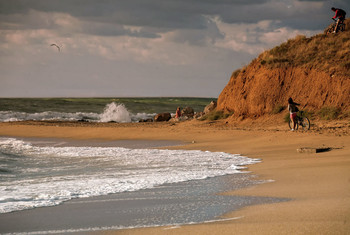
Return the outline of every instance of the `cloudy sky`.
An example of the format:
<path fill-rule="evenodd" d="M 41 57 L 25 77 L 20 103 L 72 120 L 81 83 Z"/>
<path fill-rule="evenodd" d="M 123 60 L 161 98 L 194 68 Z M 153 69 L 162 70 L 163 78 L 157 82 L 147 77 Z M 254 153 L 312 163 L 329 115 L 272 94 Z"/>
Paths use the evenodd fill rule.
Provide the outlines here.
<path fill-rule="evenodd" d="M 338 7 L 350 12 L 350 0 L 323 1 L 313 0 L 191 0 L 0 0 L 0 97 L 97 97 L 172 96 L 217 97 L 227 83 L 233 71 L 245 65 L 262 52 L 300 34 L 311 36 L 321 32 L 329 24 L 334 13 L 329 9 L 333 6 Z M 60 46 L 61 51 L 50 45 L 54 43 Z"/>

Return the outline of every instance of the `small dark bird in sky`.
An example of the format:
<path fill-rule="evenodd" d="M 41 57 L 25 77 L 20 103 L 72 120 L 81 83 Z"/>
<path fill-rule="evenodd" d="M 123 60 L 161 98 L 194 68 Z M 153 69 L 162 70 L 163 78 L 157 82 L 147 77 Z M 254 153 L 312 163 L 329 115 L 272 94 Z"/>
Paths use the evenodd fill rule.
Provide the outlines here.
<path fill-rule="evenodd" d="M 60 48 L 57 44 L 52 44 L 49 46 L 53 46 L 57 47 L 58 51 L 60 52 L 61 49 Z"/>

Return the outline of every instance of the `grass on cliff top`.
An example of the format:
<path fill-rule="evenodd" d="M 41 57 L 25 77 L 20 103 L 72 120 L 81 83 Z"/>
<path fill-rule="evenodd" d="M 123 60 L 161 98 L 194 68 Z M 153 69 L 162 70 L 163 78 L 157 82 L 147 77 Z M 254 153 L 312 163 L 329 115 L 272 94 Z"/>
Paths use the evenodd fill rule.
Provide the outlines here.
<path fill-rule="evenodd" d="M 350 19 L 346 19 L 346 31 L 335 34 L 319 34 L 309 38 L 302 35 L 299 35 L 272 49 L 261 54 L 257 59 L 260 60 L 260 64 L 269 68 L 294 67 L 301 66 L 307 68 L 311 68 L 330 73 L 331 74 L 340 74 L 350 76 L 350 55 L 349 51 L 350 45 Z"/>

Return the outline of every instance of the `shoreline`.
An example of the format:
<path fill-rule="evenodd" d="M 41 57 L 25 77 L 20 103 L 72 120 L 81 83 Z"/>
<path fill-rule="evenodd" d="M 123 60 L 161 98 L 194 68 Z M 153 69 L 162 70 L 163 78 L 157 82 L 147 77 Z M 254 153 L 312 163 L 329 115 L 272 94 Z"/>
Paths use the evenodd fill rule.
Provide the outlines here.
<path fill-rule="evenodd" d="M 59 205 L 35 208 L 31 209 L 0 214 L 1 233 L 15 233 L 44 234 L 57 233 L 61 234 L 102 233 L 112 230 L 120 231 L 124 229 L 130 230 L 134 229 L 171 226 L 185 226 L 191 224 L 200 224 L 214 221 L 218 222 L 228 220 L 220 218 L 221 214 L 248 206 L 265 203 L 273 203 L 289 200 L 281 198 L 238 196 L 228 196 L 217 193 L 230 189 L 232 184 L 237 188 L 248 187 L 259 183 L 252 180 L 250 176 L 243 174 L 233 174 L 220 176 L 199 180 L 194 180 L 160 185 L 152 188 L 116 193 L 85 198 L 79 198 L 68 200 Z"/>
<path fill-rule="evenodd" d="M 0 123 L 0 135 L 30 137 L 56 137 L 61 138 L 119 140 L 124 139 L 171 140 L 184 141 L 189 144 L 182 146 L 174 146 L 169 149 L 193 149 L 228 152 L 233 154 L 238 153 L 248 157 L 261 158 L 263 162 L 247 167 L 262 180 L 274 180 L 274 182 L 226 193 L 230 195 L 251 196 L 287 197 L 293 199 L 288 202 L 251 206 L 229 213 L 225 215 L 226 221 L 184 226 L 168 229 L 163 227 L 123 230 L 103 232 L 103 234 L 186 234 L 194 233 L 211 234 L 231 234 L 235 232 L 242 234 L 346 234 L 350 229 L 350 141 L 349 135 L 322 134 L 314 132 L 290 132 L 281 124 L 276 128 L 267 128 L 260 130 L 241 130 L 233 125 L 229 125 L 224 122 L 205 122 L 191 121 L 171 124 L 167 123 L 139 125 L 135 124 L 116 124 L 100 125 L 62 124 L 46 125 L 27 123 Z M 302 147 L 316 148 L 321 147 L 332 147 L 331 151 L 319 153 L 299 153 L 295 150 Z M 238 217 L 242 218 L 237 220 L 229 220 Z"/>
<path fill-rule="evenodd" d="M 242 168 L 239 172 L 200 179 L 195 179 L 173 183 L 167 183 L 149 188 L 88 197 L 73 198 L 52 206 L 41 206 L 23 210 L 17 210 L 5 213 L 0 213 L 0 233 L 21 233 L 40 234 L 51 233 L 74 234 L 79 233 L 104 232 L 110 230 L 132 229 L 171 226 L 181 226 L 224 221 L 229 219 L 222 219 L 221 216 L 231 211 L 235 211 L 243 207 L 260 204 L 274 203 L 289 200 L 288 198 L 280 198 L 224 195 L 228 191 L 235 190 L 267 182 L 255 180 L 253 175 L 249 174 Z M 172 146 L 180 146 L 185 144 L 181 142 L 162 140 L 107 140 L 90 139 L 82 140 L 61 138 L 33 137 L 12 137 L 0 136 L 5 139 L 12 138 L 29 143 L 34 147 L 119 147 L 133 149 L 168 148 Z"/>

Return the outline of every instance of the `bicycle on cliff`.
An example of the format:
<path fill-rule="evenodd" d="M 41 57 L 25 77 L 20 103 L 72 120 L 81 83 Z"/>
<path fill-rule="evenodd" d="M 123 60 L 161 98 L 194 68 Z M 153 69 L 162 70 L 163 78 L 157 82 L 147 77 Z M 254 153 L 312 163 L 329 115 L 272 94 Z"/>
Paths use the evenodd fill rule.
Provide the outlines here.
<path fill-rule="evenodd" d="M 332 18 L 332 20 L 335 22 L 327 28 L 325 33 L 328 34 L 335 33 L 336 26 L 337 24 L 337 20 L 336 20 Z M 345 30 L 345 25 L 344 21 L 340 21 L 338 26 L 338 30 L 336 31 L 341 32 L 339 31 L 344 32 Z"/>
<path fill-rule="evenodd" d="M 305 131 L 310 129 L 310 120 L 305 116 L 304 111 L 299 111 L 297 114 L 296 119 L 296 123 L 295 130 L 298 130 L 299 126 L 303 129 L 301 130 L 305 130 Z M 289 128 L 292 129 L 293 127 L 292 120 L 289 120 Z"/>

